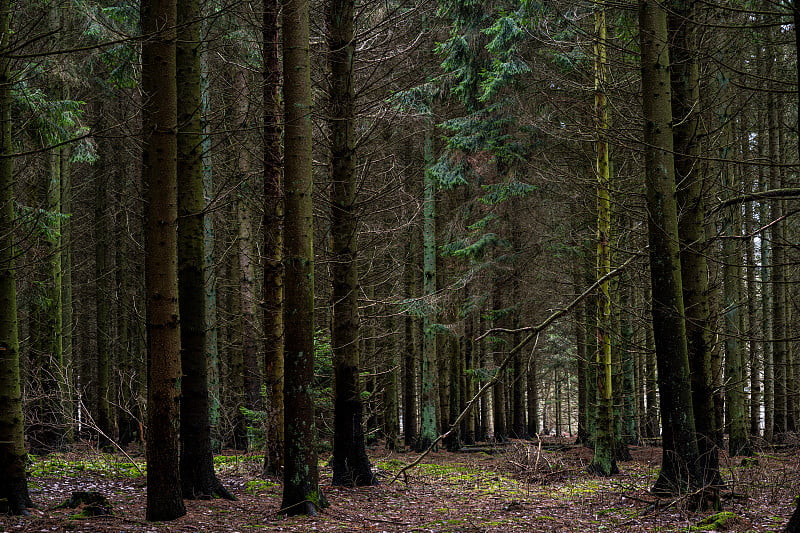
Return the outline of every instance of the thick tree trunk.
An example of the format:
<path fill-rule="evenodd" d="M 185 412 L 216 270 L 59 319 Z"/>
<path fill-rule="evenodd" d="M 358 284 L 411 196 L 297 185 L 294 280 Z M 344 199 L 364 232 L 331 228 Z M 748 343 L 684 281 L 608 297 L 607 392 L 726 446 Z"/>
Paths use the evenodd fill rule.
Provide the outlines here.
<path fill-rule="evenodd" d="M 330 167 L 331 198 L 332 294 L 332 316 L 331 339 L 334 364 L 334 431 L 332 464 L 334 485 L 359 486 L 376 484 L 366 452 L 362 419 L 363 409 L 359 379 L 360 361 L 360 326 L 358 302 L 358 227 L 356 198 L 355 120 L 353 74 L 355 48 L 354 35 L 354 0 L 334 0 L 328 7 L 328 43 L 330 72 L 329 123 L 331 142 Z"/>
<path fill-rule="evenodd" d="M 3 482 L 0 486 L 0 499 L 7 499 L 10 512 L 14 514 L 29 514 L 27 508 L 33 506 L 28 492 L 26 472 L 27 460 L 24 441 L 17 311 L 14 234 L 16 220 L 14 205 L 14 160 L 10 156 L 14 149 L 12 139 L 12 81 L 9 60 L 4 54 L 9 49 L 10 23 L 14 9 L 12 0 L 0 0 L 0 157 L 0 231 L 0 309 L 4 309 L 0 316 L 0 478 Z"/>
<path fill-rule="evenodd" d="M 214 472 L 209 403 L 207 344 L 206 334 L 209 329 L 205 301 L 205 203 L 203 187 L 203 155 L 201 73 L 200 64 L 200 8 L 198 0 L 178 0 L 177 19 L 179 25 L 176 56 L 178 136 L 177 142 L 178 200 L 178 282 L 181 323 L 181 364 L 182 368 L 180 430 L 180 470 L 183 496 L 188 499 L 201 499 L 213 497 L 235 499 L 220 483 Z"/>
<path fill-rule="evenodd" d="M 172 520 L 185 514 L 182 497 L 179 467 L 180 382 L 181 377 L 180 330 L 178 306 L 177 249 L 177 101 L 175 32 L 176 22 L 176 0 L 157 1 L 144 0 L 141 5 L 142 34 L 149 37 L 142 42 L 143 144 L 142 176 L 145 193 L 145 277 L 148 380 L 147 405 L 147 520 L 154 521 Z"/>
<path fill-rule="evenodd" d="M 662 469 L 653 491 L 675 494 L 702 485 L 691 392 L 678 239 L 678 229 L 673 152 L 672 111 L 670 89 L 666 10 L 658 0 L 639 0 L 639 10 L 645 151 L 645 163 L 654 339 L 656 351 L 662 422 Z"/>
<path fill-rule="evenodd" d="M 284 166 L 285 222 L 284 258 L 285 276 L 284 323 L 292 326 L 285 329 L 285 375 L 284 379 L 285 423 L 285 457 L 283 496 L 280 512 L 288 515 L 313 514 L 328 504 L 319 486 L 316 444 L 315 410 L 310 388 L 314 378 L 314 280 L 312 180 L 312 151 L 309 8 L 308 0 L 285 0 L 283 4 L 283 66 L 284 86 L 285 162 Z"/>
<path fill-rule="evenodd" d="M 718 450 L 715 442 L 714 405 L 711 370 L 711 321 L 706 243 L 704 225 L 705 211 L 704 192 L 704 178 L 699 171 L 700 167 L 698 157 L 700 153 L 699 134 L 699 74 L 696 51 L 693 1 L 671 0 L 668 21 L 671 66 L 672 112 L 674 124 L 673 135 L 675 150 L 674 160 L 676 179 L 681 185 L 677 188 L 679 211 L 678 231 L 681 249 L 680 253 L 682 286 L 686 321 L 687 348 L 691 373 L 691 389 L 699 451 L 706 484 L 719 484 Z"/>

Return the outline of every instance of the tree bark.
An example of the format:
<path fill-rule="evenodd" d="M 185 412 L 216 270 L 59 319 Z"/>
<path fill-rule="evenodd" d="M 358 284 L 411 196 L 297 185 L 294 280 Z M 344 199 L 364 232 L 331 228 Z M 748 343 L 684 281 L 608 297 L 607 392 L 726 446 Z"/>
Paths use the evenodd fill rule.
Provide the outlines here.
<path fill-rule="evenodd" d="M 142 42 L 143 144 L 142 174 L 145 193 L 145 278 L 148 378 L 147 403 L 147 498 L 146 519 L 152 521 L 172 520 L 184 515 L 179 468 L 180 385 L 181 381 L 180 328 L 178 306 L 177 247 L 177 157 L 176 13 L 176 0 L 144 0 L 141 5 L 142 34 L 149 37 Z"/>
<path fill-rule="evenodd" d="M 694 2 L 690 0 L 671 0 L 668 23 L 672 100 L 675 178 L 680 185 L 677 189 L 677 199 L 681 216 L 678 222 L 678 234 L 680 241 L 681 278 L 685 312 L 687 346 L 691 376 L 691 390 L 699 450 L 706 484 L 720 484 L 718 452 L 715 440 L 714 407 L 711 370 L 711 321 L 707 256 L 704 222 L 705 215 L 704 178 L 700 171 L 699 107 L 700 95 L 699 70 L 697 61 L 694 13 Z"/>
<path fill-rule="evenodd" d="M 314 378 L 314 290 L 312 149 L 309 8 L 308 0 L 283 0 L 283 78 L 285 141 L 284 188 L 285 200 L 284 253 L 285 279 L 284 323 L 292 325 L 285 330 L 284 360 L 285 364 L 285 456 L 283 496 L 280 512 L 287 515 L 314 514 L 328 504 L 319 486 L 316 444 L 315 414 L 311 388 Z"/>
<path fill-rule="evenodd" d="M 264 162 L 264 313 L 263 323 L 265 351 L 263 376 L 266 388 L 265 409 L 267 413 L 265 431 L 265 457 L 264 472 L 266 476 L 279 477 L 283 468 L 284 428 L 284 402 L 283 395 L 284 373 L 283 272 L 282 257 L 283 235 L 283 202 L 281 137 L 280 72 L 279 51 L 278 0 L 264 0 L 264 9 L 262 29 L 263 40 Z"/>
<path fill-rule="evenodd" d="M 26 467 L 27 459 L 24 442 L 17 307 L 14 234 L 16 219 L 14 205 L 14 160 L 10 156 L 14 150 L 12 138 L 12 88 L 14 81 L 11 74 L 9 58 L 5 54 L 9 47 L 11 17 L 14 9 L 12 0 L 0 0 L 0 308 L 4 310 L 0 315 L 0 479 L 5 480 L 0 486 L 0 498 L 8 500 L 9 511 L 13 514 L 29 514 L 27 508 L 32 506 L 27 485 Z"/>
<path fill-rule="evenodd" d="M 692 401 L 679 250 L 672 123 L 673 119 L 670 89 L 666 10 L 659 0 L 640 0 L 639 9 L 645 152 L 645 168 L 653 321 L 662 422 L 662 469 L 653 491 L 674 494 L 702 485 L 702 476 L 698 467 L 699 458 Z"/>
<path fill-rule="evenodd" d="M 353 70 L 355 50 L 354 33 L 354 0 L 333 0 L 328 7 L 328 44 L 330 73 L 329 122 L 331 145 L 330 163 L 332 260 L 332 316 L 331 339 L 334 363 L 334 435 L 332 464 L 334 485 L 359 486 L 376 484 L 365 448 L 364 430 L 362 421 L 363 409 L 359 379 L 360 361 L 360 326 L 358 300 L 358 216 L 356 202 L 355 105 Z"/>
<path fill-rule="evenodd" d="M 205 203 L 203 185 L 203 147 L 200 48 L 200 6 L 198 0 L 178 0 L 177 11 L 178 28 L 176 58 L 178 136 L 177 140 L 178 268 L 178 288 L 181 323 L 181 339 L 182 394 L 180 420 L 180 471 L 183 496 L 188 499 L 202 499 L 217 497 L 236 499 L 222 485 L 214 473 L 211 433 L 208 376 L 207 341 L 206 337 L 209 327 L 206 313 L 205 290 Z"/>

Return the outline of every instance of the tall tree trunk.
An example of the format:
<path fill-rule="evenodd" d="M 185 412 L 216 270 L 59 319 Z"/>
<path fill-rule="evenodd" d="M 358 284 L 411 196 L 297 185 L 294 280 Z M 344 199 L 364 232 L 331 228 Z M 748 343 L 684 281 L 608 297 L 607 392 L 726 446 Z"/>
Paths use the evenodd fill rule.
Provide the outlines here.
<path fill-rule="evenodd" d="M 315 415 L 311 389 L 314 377 L 314 290 L 312 149 L 309 8 L 308 0 L 284 0 L 283 5 L 283 68 L 284 86 L 285 162 L 284 166 L 285 222 L 284 258 L 285 276 L 284 322 L 293 325 L 285 329 L 285 374 L 284 378 L 285 428 L 284 484 L 281 512 L 289 515 L 316 514 L 317 510 L 328 506 L 319 486 L 316 445 Z"/>
<path fill-rule="evenodd" d="M 334 485 L 359 486 L 376 484 L 366 452 L 363 422 L 363 408 L 359 378 L 360 364 L 360 326 L 358 300 L 358 216 L 356 203 L 355 100 L 353 72 L 355 50 L 354 33 L 354 0 L 333 0 L 328 7 L 328 56 L 330 69 L 329 120 L 331 143 L 330 166 L 331 200 L 332 291 L 332 315 L 331 338 L 334 372 L 334 431 L 332 464 Z"/>
<path fill-rule="evenodd" d="M 667 47 L 667 31 L 666 10 L 658 0 L 640 0 L 639 9 L 645 152 L 645 163 L 653 323 L 658 373 L 662 422 L 662 469 L 653 491 L 675 494 L 702 485 L 691 392 L 678 238 L 677 204 L 675 194 L 675 170 L 673 156 L 672 106 L 670 101 L 669 54 Z"/>
<path fill-rule="evenodd" d="M 385 365 L 383 415 L 386 446 L 387 450 L 399 451 L 402 447 L 400 439 L 399 400 L 399 384 L 400 365 L 397 339 L 399 333 L 396 329 L 397 319 L 393 316 L 387 320 L 388 330 L 384 348 L 387 354 Z"/>
<path fill-rule="evenodd" d="M 0 479 L 4 480 L 0 487 L 0 498 L 7 500 L 11 514 L 29 514 L 27 508 L 33 506 L 28 491 L 26 474 L 27 458 L 24 441 L 17 311 L 14 232 L 16 223 L 14 204 L 14 159 L 10 157 L 14 150 L 12 138 L 12 88 L 14 81 L 11 76 L 10 61 L 6 54 L 10 47 L 10 23 L 14 8 L 12 0 L 0 0 L 0 307 L 3 311 L 0 315 Z"/>
<path fill-rule="evenodd" d="M 680 185 L 677 189 L 680 218 L 678 222 L 683 299 L 686 315 L 686 336 L 691 378 L 691 389 L 698 443 L 706 485 L 719 483 L 718 449 L 715 442 L 714 405 L 711 371 L 711 322 L 706 242 L 704 226 L 705 211 L 704 182 L 698 159 L 700 153 L 699 134 L 699 71 L 696 55 L 696 43 L 694 20 L 694 3 L 682 0 L 671 0 L 668 27 L 671 75 L 673 128 L 675 177 Z"/>
<path fill-rule="evenodd" d="M 63 404 L 66 390 L 66 373 L 63 364 L 62 338 L 61 247 L 61 148 L 54 148 L 47 153 L 48 167 L 45 177 L 45 195 L 43 199 L 44 210 L 50 215 L 43 223 L 47 225 L 47 232 L 44 241 L 46 258 L 41 264 L 41 282 L 37 288 L 39 293 L 33 302 L 31 332 L 31 349 L 35 359 L 32 366 L 36 369 L 35 409 L 36 416 L 29 427 L 29 446 L 35 454 L 44 454 L 60 449 L 64 445 L 65 423 Z"/>
<path fill-rule="evenodd" d="M 216 268 L 214 248 L 216 242 L 213 218 L 207 211 L 203 219 L 204 275 L 205 296 L 204 301 L 207 327 L 206 338 L 207 374 L 209 410 L 209 422 L 212 429 L 212 450 L 217 451 L 222 447 L 218 429 L 221 413 L 219 334 Z M 213 193 L 213 171 L 211 154 L 212 144 L 209 121 L 202 118 L 210 114 L 208 60 L 208 44 L 202 41 L 200 51 L 201 103 L 201 123 L 203 132 L 202 142 L 203 180 L 203 193 L 205 209 L 209 209 Z M 207 26 L 207 19 L 203 26 L 203 31 Z"/>
<path fill-rule="evenodd" d="M 405 446 L 414 447 L 418 438 L 417 389 L 419 335 L 418 319 L 411 310 L 407 310 L 403 319 L 404 330 L 403 369 L 403 420 L 404 440 Z M 416 286 L 417 272 L 414 252 L 415 248 L 413 243 L 416 236 L 413 225 L 409 225 L 405 249 L 405 261 L 403 267 L 403 278 L 405 298 L 410 302 L 417 295 Z"/>
<path fill-rule="evenodd" d="M 235 499 L 220 483 L 214 471 L 209 402 L 207 343 L 206 337 L 209 326 L 206 314 L 206 274 L 204 177 L 200 48 L 201 41 L 199 0 L 178 0 L 177 11 L 178 28 L 176 59 L 178 136 L 177 140 L 178 266 L 178 288 L 181 323 L 181 364 L 182 370 L 180 428 L 180 471 L 183 496 L 188 499 L 200 499 L 212 497 Z"/>
<path fill-rule="evenodd" d="M 609 114 L 605 88 L 607 67 L 606 60 L 606 23 L 604 6 L 600 5 L 595 12 L 595 108 L 597 124 L 596 158 L 597 194 L 597 209 L 596 274 L 599 280 L 611 271 L 611 199 L 610 194 L 612 183 L 608 141 L 606 137 L 609 126 Z M 596 333 L 598 344 L 595 362 L 598 368 L 596 386 L 598 413 L 593 458 L 589 468 L 590 472 L 603 476 L 609 476 L 617 473 L 615 437 L 615 423 L 613 407 L 612 354 L 612 336 L 613 324 L 610 279 L 600 284 L 597 298 Z"/>
<path fill-rule="evenodd" d="M 422 364 L 421 387 L 421 419 L 419 435 L 415 448 L 418 452 L 427 449 L 438 436 L 438 429 L 436 413 L 438 381 L 437 370 L 436 334 L 432 326 L 435 320 L 436 266 L 436 207 L 435 194 L 436 190 L 435 177 L 431 168 L 434 162 L 433 143 L 433 125 L 432 116 L 426 119 L 424 145 L 425 168 L 424 173 L 423 228 L 423 296 L 425 300 L 425 310 L 423 322 Z"/>
<path fill-rule="evenodd" d="M 102 162 L 95 174 L 95 217 L 94 221 L 95 235 L 95 262 L 96 340 L 95 370 L 96 382 L 95 412 L 89 413 L 94 419 L 101 447 L 108 446 L 115 437 L 113 430 L 111 402 L 112 393 L 111 380 L 111 361 L 117 359 L 111 353 L 113 345 L 111 310 L 112 293 L 110 272 L 111 266 L 109 219 L 107 212 L 109 201 L 107 188 L 108 184 L 108 174 L 111 170 Z"/>
<path fill-rule="evenodd" d="M 180 327 L 178 307 L 177 246 L 177 154 L 176 12 L 176 0 L 143 0 L 141 7 L 142 34 L 149 37 L 142 42 L 142 82 L 143 104 L 142 119 L 143 149 L 142 174 L 145 193 L 145 276 L 148 377 L 147 402 L 147 498 L 146 519 L 152 521 L 172 520 L 184 515 L 179 468 L 180 384 L 181 380 Z"/>
<path fill-rule="evenodd" d="M 283 395 L 284 373 L 283 272 L 282 257 L 283 235 L 283 213 L 281 127 L 278 9 L 278 0 L 264 0 L 264 9 L 262 29 L 263 42 L 264 158 L 264 334 L 265 349 L 263 376 L 266 388 L 266 419 L 265 436 L 266 440 L 264 474 L 273 477 L 279 477 L 283 467 L 284 429 L 284 404 Z"/>
<path fill-rule="evenodd" d="M 740 207 L 736 206 L 736 211 L 732 208 L 727 209 L 722 213 L 721 232 L 723 236 L 722 249 L 723 305 L 725 332 L 725 400 L 729 437 L 729 455 L 752 455 L 747 428 L 747 412 L 745 406 L 745 375 L 743 349 L 741 339 L 743 332 L 740 328 L 742 318 L 741 255 L 737 242 L 741 234 Z M 735 180 L 733 164 L 728 161 L 733 150 L 733 123 L 728 109 L 725 105 L 720 112 L 722 146 L 720 147 L 721 185 L 723 191 L 732 196 L 740 194 L 741 184 Z M 719 76 L 725 86 L 729 84 L 723 72 Z"/>
<path fill-rule="evenodd" d="M 237 163 L 237 170 L 239 189 L 236 205 L 238 228 L 239 288 L 241 293 L 240 307 L 242 343 L 242 354 L 244 369 L 245 406 L 249 409 L 261 409 L 261 390 L 262 380 L 257 341 L 254 244 L 253 240 L 253 210 L 250 204 L 252 183 L 249 138 L 249 98 L 250 92 L 246 71 L 240 68 L 235 74 L 237 95 L 236 106 L 236 128 L 239 141 Z"/>
<path fill-rule="evenodd" d="M 770 227 L 771 291 L 771 305 L 770 314 L 772 322 L 771 336 L 772 340 L 773 422 L 770 435 L 775 439 L 787 431 L 786 368 L 786 309 L 784 221 L 780 220 L 784 214 L 784 202 L 776 199 L 771 206 L 771 220 L 780 221 Z M 767 109 L 769 125 L 769 160 L 777 163 L 781 161 L 781 149 L 779 136 L 780 120 L 778 95 L 769 93 Z M 769 188 L 774 189 L 783 188 L 783 171 L 777 164 L 770 167 L 769 176 Z"/>

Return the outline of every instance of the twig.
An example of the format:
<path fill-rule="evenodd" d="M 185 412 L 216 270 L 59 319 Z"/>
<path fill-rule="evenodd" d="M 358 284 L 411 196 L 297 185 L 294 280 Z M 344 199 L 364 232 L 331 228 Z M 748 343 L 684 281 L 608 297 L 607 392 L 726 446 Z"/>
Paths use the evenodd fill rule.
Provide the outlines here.
<path fill-rule="evenodd" d="M 424 457 L 436 448 L 439 442 L 448 437 L 466 416 L 480 397 L 502 377 L 502 371 L 517 353 L 553 322 L 565 314 L 569 312 L 603 283 L 608 280 L 622 273 L 635 257 L 633 256 L 620 266 L 600 278 L 564 308 L 553 313 L 539 325 L 515 330 L 504 330 L 512 332 L 530 332 L 522 341 L 510 350 L 497 368 L 494 376 L 484 384 L 467 404 L 459 415 L 444 434 L 440 434 L 415 460 L 398 471 L 388 484 L 393 483 L 408 470 L 418 465 Z M 498 329 L 492 329 L 475 340 L 480 340 Z"/>

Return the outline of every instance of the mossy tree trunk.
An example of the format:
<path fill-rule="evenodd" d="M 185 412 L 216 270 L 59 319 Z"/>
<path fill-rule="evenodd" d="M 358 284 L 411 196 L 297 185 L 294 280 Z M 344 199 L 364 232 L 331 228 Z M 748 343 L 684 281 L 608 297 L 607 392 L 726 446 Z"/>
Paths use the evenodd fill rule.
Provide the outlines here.
<path fill-rule="evenodd" d="M 180 472 L 183 496 L 188 499 L 219 497 L 234 499 L 218 480 L 214 471 L 209 402 L 207 343 L 206 334 L 210 330 L 206 314 L 205 271 L 206 258 L 204 226 L 205 206 L 203 183 L 204 176 L 200 50 L 201 43 L 200 20 L 200 6 L 198 0 L 178 0 L 177 9 L 178 28 L 176 59 L 178 136 L 177 141 L 178 273 L 179 304 L 181 320 L 181 339 L 182 393 L 180 420 Z"/>
<path fill-rule="evenodd" d="M 607 73 L 606 44 L 606 23 L 604 6 L 600 5 L 595 12 L 595 104 L 597 141 L 596 147 L 597 206 L 596 275 L 599 280 L 611 271 L 611 195 L 612 182 L 608 140 L 609 112 L 605 88 Z M 601 476 L 610 476 L 619 472 L 616 462 L 615 425 L 613 402 L 612 332 L 613 328 L 611 282 L 607 280 L 600 284 L 597 296 L 597 308 L 595 332 L 598 344 L 595 360 L 597 366 L 596 391 L 598 406 L 596 432 L 594 442 L 594 455 L 588 471 Z"/>
<path fill-rule="evenodd" d="M 694 3 L 682 0 L 672 0 L 668 20 L 668 33 L 670 41 L 671 66 L 672 110 L 675 126 L 673 133 L 675 152 L 674 158 L 676 181 L 681 184 L 677 189 L 677 197 L 681 216 L 678 224 L 683 298 L 686 315 L 687 348 L 691 373 L 691 389 L 698 443 L 706 484 L 719 484 L 718 448 L 715 441 L 714 398 L 712 388 L 711 361 L 711 321 L 707 257 L 708 251 L 705 236 L 704 221 L 705 217 L 704 180 L 698 158 L 700 153 L 698 104 L 700 100 L 699 70 L 696 55 L 696 41 L 694 19 Z"/>
<path fill-rule="evenodd" d="M 426 118 L 424 145 L 424 153 L 425 165 L 423 183 L 423 292 L 424 304 L 421 381 L 421 418 L 419 430 L 419 437 L 415 445 L 416 451 L 422 451 L 432 444 L 438 435 L 436 409 L 438 393 L 437 352 L 436 334 L 433 326 L 436 319 L 435 309 L 436 283 L 436 185 L 435 177 L 431 168 L 434 162 L 433 141 L 433 116 Z"/>
<path fill-rule="evenodd" d="M 9 156 L 13 153 L 12 130 L 12 77 L 9 58 L 4 53 L 9 50 L 10 24 L 14 8 L 12 0 L 0 0 L 0 307 L 3 311 L 0 315 L 0 480 L 0 499 L 8 500 L 9 511 L 14 514 L 28 514 L 27 508 L 32 506 L 27 485 L 26 467 L 27 459 L 25 448 L 23 422 L 17 309 L 14 232 L 16 223 L 14 204 L 14 160 Z"/>
<path fill-rule="evenodd" d="M 404 445 L 411 447 L 415 446 L 418 436 L 417 392 L 419 331 L 418 319 L 413 310 L 407 310 L 403 317 L 404 336 L 403 341 L 403 419 Z M 416 286 L 417 272 L 415 258 L 414 239 L 417 233 L 412 225 L 409 225 L 406 238 L 405 255 L 406 255 L 403 267 L 403 282 L 406 301 L 410 301 L 417 295 Z"/>
<path fill-rule="evenodd" d="M 645 152 L 645 171 L 654 339 L 656 352 L 662 423 L 662 468 L 653 490 L 669 494 L 679 493 L 702 484 L 702 477 L 698 467 L 699 454 L 696 440 L 682 290 L 681 267 L 678 242 L 678 229 L 671 104 L 666 8 L 659 0 L 640 0 L 639 9 Z"/>
<path fill-rule="evenodd" d="M 284 140 L 284 196 L 285 200 L 284 245 L 285 286 L 284 309 L 285 336 L 284 353 L 285 448 L 283 497 L 280 512 L 288 515 L 313 514 L 328 505 L 319 487 L 316 442 L 315 413 L 311 389 L 314 379 L 314 290 L 312 149 L 309 5 L 307 0 L 284 0 L 283 5 L 283 84 L 285 133 Z"/>

